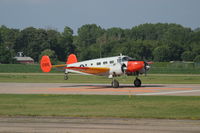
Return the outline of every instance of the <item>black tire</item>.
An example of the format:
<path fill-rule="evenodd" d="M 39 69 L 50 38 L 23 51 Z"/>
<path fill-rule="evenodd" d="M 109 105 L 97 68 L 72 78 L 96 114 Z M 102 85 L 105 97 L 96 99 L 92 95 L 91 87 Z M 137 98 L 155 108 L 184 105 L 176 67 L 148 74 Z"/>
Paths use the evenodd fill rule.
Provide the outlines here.
<path fill-rule="evenodd" d="M 136 78 L 134 81 L 135 88 L 136 87 L 141 87 L 141 80 Z"/>
<path fill-rule="evenodd" d="M 111 84 L 113 88 L 118 88 L 119 86 L 119 82 L 117 80 L 113 80 Z"/>

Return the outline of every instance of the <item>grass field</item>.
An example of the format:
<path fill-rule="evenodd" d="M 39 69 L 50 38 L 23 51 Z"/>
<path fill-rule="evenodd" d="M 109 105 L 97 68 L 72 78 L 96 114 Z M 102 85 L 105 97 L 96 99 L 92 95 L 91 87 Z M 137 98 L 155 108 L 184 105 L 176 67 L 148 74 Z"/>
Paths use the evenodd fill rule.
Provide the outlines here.
<path fill-rule="evenodd" d="M 21 115 L 26 116 L 59 116 L 82 117 L 106 117 L 143 118 L 154 118 L 177 119 L 200 119 L 200 97 L 194 97 L 172 96 L 134 96 L 130 97 L 126 96 L 119 96 L 81 95 L 12 95 L 0 94 L 0 116 L 17 116 Z"/>
<path fill-rule="evenodd" d="M 111 83 L 111 79 L 106 78 L 108 77 L 97 76 L 77 75 L 69 75 L 69 79 L 68 80 L 64 80 L 64 74 L 60 73 L 0 73 L 0 82 L 8 82 L 35 83 L 106 83 L 110 84 Z M 142 79 L 143 84 L 199 84 L 200 82 L 200 75 L 186 74 L 148 74 L 148 76 L 140 76 L 141 81 Z M 132 84 L 135 77 L 131 76 L 120 76 L 122 77 L 117 77 L 120 83 L 125 83 Z"/>
<path fill-rule="evenodd" d="M 133 97 L 125 96 L 81 95 L 24 95 L 0 94 L 0 116 L 16 116 L 20 115 L 27 116 L 59 116 L 82 117 L 112 117 L 135 118 L 151 118 L 174 119 L 200 119 L 200 96 L 187 97 L 179 96 L 131 96 Z M 69 75 L 69 80 L 64 80 L 64 73 L 55 73 L 56 71 L 49 73 L 42 73 L 38 65 L 24 65 L 20 64 L 6 65 L 0 64 L 0 82 L 8 82 L 31 83 L 103 83 L 110 84 L 112 80 L 105 77 L 96 76 L 74 75 L 75 74 Z M 156 66 L 158 67 L 153 67 L 147 77 L 141 76 L 140 78 L 144 84 L 200 84 L 200 69 L 184 68 L 176 69 L 178 68 L 167 67 L 168 63 L 161 63 Z M 122 76 L 117 78 L 120 83 L 125 83 L 132 84 L 135 77 L 131 76 Z"/>
<path fill-rule="evenodd" d="M 151 67 L 150 71 L 147 73 L 152 74 L 200 74 L 200 65 L 196 65 L 196 66 L 192 64 L 172 64 L 168 62 L 155 62 Z M 0 73 L 42 73 L 42 72 L 39 65 L 37 64 L 28 64 L 30 65 L 24 64 L 0 64 Z M 50 72 L 53 73 L 61 73 L 59 72 L 54 69 Z"/>

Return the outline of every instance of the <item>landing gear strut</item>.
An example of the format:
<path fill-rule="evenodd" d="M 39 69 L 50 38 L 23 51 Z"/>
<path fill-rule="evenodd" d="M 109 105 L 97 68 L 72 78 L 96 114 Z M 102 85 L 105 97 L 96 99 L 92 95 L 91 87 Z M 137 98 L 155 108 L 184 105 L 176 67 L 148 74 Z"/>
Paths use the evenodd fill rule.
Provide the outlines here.
<path fill-rule="evenodd" d="M 111 84 L 112 87 L 114 88 L 118 88 L 119 86 L 119 82 L 115 79 L 114 78 Z"/>
<path fill-rule="evenodd" d="M 141 80 L 136 77 L 136 80 L 135 78 L 134 83 L 135 87 L 141 87 L 141 82 L 142 84 Z"/>
<path fill-rule="evenodd" d="M 64 78 L 64 80 L 68 80 L 68 75 L 69 74 L 65 73 Z"/>

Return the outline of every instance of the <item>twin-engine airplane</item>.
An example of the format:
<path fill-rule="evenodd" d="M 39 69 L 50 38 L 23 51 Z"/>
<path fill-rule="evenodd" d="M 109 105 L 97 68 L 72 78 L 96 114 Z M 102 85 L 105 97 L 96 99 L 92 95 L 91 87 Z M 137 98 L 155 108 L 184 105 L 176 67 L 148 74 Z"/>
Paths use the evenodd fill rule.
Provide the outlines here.
<path fill-rule="evenodd" d="M 68 73 L 71 72 L 83 74 L 88 75 L 92 75 L 107 76 L 108 78 L 112 78 L 112 82 L 111 84 L 113 88 L 118 88 L 119 86 L 119 82 L 114 78 L 122 75 L 126 75 L 131 76 L 131 75 L 136 76 L 134 83 L 135 87 L 140 87 L 141 85 L 141 80 L 138 78 L 139 74 L 146 74 L 146 73 L 150 68 L 149 64 L 151 64 L 151 62 L 139 61 L 135 60 L 130 57 L 122 55 L 118 56 L 103 58 L 95 59 L 84 61 L 78 62 L 76 57 L 74 54 L 70 54 L 68 57 L 66 64 L 62 65 L 52 65 L 49 57 L 47 56 L 43 56 L 40 62 L 40 65 L 43 72 L 50 72 L 52 68 L 57 68 L 61 69 L 65 71 L 65 78 L 67 81 L 68 77 Z"/>

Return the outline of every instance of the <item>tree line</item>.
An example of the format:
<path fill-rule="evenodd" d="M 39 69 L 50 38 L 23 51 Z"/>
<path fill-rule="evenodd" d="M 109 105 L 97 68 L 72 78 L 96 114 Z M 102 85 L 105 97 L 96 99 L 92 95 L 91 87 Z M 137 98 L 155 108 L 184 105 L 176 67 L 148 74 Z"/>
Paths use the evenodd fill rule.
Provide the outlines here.
<path fill-rule="evenodd" d="M 39 62 L 41 56 L 46 54 L 50 56 L 53 60 L 53 62 L 60 61 L 66 61 L 67 56 L 71 53 L 75 53 L 79 60 L 84 60 L 118 55 L 121 53 L 132 57 L 139 60 L 150 60 L 162 62 L 169 61 L 191 61 L 200 62 L 200 28 L 193 30 L 191 28 L 183 27 L 182 25 L 169 23 L 160 23 L 154 24 L 146 23 L 134 27 L 130 29 L 124 29 L 115 27 L 113 28 L 105 29 L 95 24 L 86 24 L 80 27 L 77 32 L 77 36 L 73 34 L 73 30 L 69 27 L 66 26 L 62 33 L 54 29 L 46 29 L 30 27 L 26 28 L 22 30 L 9 28 L 5 26 L 0 26 L 0 63 L 13 63 L 15 62 L 13 58 L 17 52 L 22 52 L 26 55 L 31 57 L 36 61 L 34 62 Z"/>

